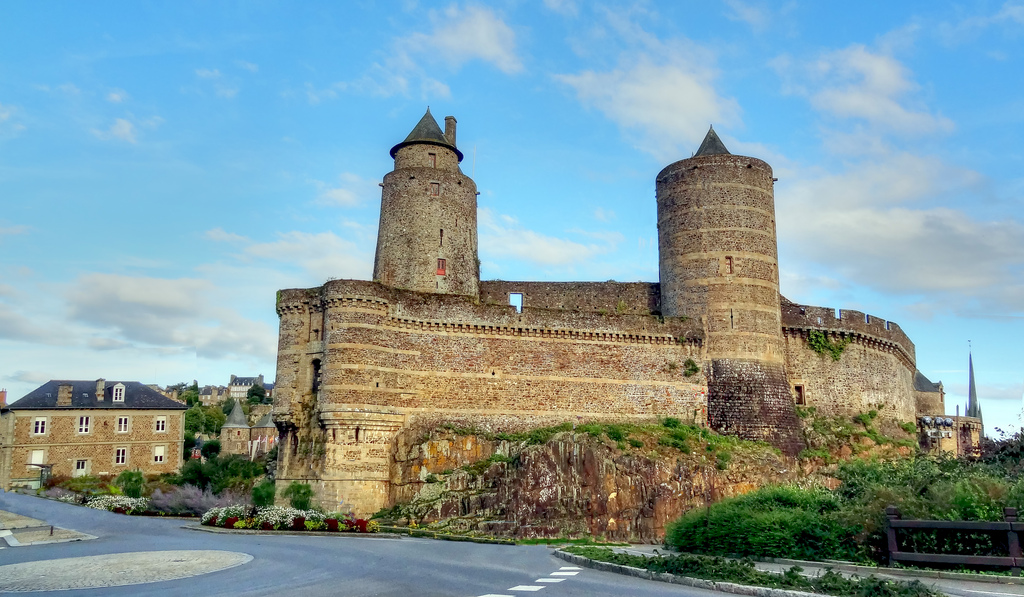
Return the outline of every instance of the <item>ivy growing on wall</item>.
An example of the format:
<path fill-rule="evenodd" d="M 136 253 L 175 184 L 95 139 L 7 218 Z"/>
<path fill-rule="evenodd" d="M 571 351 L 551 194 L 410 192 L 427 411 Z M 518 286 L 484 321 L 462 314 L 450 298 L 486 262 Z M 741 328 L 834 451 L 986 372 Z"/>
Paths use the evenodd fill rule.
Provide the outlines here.
<path fill-rule="evenodd" d="M 684 363 L 684 376 L 689 377 L 694 375 L 700 371 L 700 368 L 692 358 L 688 358 Z"/>
<path fill-rule="evenodd" d="M 839 361 L 842 354 L 846 347 L 850 342 L 852 338 L 848 337 L 833 341 L 828 338 L 825 333 L 815 330 L 810 331 L 807 339 L 809 347 L 817 353 L 821 355 L 829 354 L 834 361 Z"/>

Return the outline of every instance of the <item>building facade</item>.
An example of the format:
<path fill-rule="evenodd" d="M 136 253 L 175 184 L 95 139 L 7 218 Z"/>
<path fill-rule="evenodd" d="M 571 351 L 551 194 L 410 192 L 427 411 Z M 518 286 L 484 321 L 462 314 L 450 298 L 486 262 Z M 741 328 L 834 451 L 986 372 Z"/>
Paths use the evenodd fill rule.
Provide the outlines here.
<path fill-rule="evenodd" d="M 695 155 L 668 166 L 656 177 L 660 266 L 660 283 L 480 281 L 477 253 L 475 183 L 461 172 L 453 117 L 442 131 L 428 111 L 405 140 L 390 150 L 396 167 L 385 177 L 373 281 L 333 280 L 319 288 L 282 290 L 277 299 L 280 329 L 274 413 L 280 435 L 278 482 L 311 481 L 323 505 L 343 501 L 366 515 L 394 501 L 394 450 L 436 424 L 451 423 L 498 432 L 587 420 L 647 422 L 667 415 L 746 438 L 769 441 L 793 456 L 804 448 L 795 406 L 814 406 L 820 414 L 851 415 L 876 410 L 882 424 L 894 427 L 916 419 L 915 347 L 897 324 L 859 312 L 795 304 L 779 294 L 772 167 L 758 159 L 730 154 L 712 129 Z M 822 347 L 839 347 L 836 359 Z"/>
<path fill-rule="evenodd" d="M 74 381 L 52 380 L 12 404 L 0 408 L 0 486 L 7 490 L 14 486 L 37 486 L 43 469 L 55 476 L 116 475 L 127 470 L 138 470 L 144 473 L 164 473 L 178 471 L 182 461 L 183 427 L 185 406 L 138 382 L 130 381 L 99 381 Z"/>

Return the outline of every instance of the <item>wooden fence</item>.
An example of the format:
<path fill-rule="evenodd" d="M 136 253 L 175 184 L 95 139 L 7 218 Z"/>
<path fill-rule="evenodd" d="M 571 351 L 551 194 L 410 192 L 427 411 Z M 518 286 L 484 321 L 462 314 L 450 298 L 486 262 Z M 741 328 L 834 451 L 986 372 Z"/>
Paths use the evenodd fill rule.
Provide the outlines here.
<path fill-rule="evenodd" d="M 1017 532 L 1024 531 L 1024 522 L 1018 522 L 1017 508 L 1004 508 L 1004 522 L 983 522 L 924 520 L 903 520 L 897 507 L 889 506 L 886 510 L 889 565 L 898 562 L 921 564 L 933 563 L 940 564 L 960 564 L 970 566 L 1009 567 L 1014 576 L 1019 576 L 1024 560 Z M 984 533 L 1006 533 L 1006 539 L 1008 556 L 939 554 L 900 551 L 897 539 L 897 529 L 916 530 L 954 530 Z"/>

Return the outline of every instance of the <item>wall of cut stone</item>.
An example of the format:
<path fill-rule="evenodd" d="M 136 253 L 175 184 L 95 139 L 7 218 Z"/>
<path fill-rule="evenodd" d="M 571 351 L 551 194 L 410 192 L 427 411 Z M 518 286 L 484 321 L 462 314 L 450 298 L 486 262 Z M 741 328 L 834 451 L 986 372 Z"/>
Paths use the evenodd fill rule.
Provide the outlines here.
<path fill-rule="evenodd" d="M 835 342 L 847 336 L 852 340 L 844 349 L 839 360 L 835 361 L 830 354 L 820 354 L 809 348 L 806 330 L 786 328 L 784 335 L 790 385 L 803 385 L 806 405 L 815 407 L 819 414 L 833 416 L 851 416 L 876 410 L 882 420 L 890 423 L 913 422 L 916 417 L 916 398 L 912 387 L 914 366 L 906 361 L 903 351 L 896 345 L 863 335 L 843 336 L 836 332 L 825 330 L 828 339 Z"/>
<path fill-rule="evenodd" d="M 480 286 L 480 300 L 488 304 L 508 305 L 510 292 L 523 294 L 523 306 L 529 308 L 570 311 L 603 312 L 611 314 L 628 314 L 647 315 L 660 313 L 660 285 L 655 283 L 637 282 L 633 283 L 611 282 L 533 282 L 511 281 L 481 281 Z"/>

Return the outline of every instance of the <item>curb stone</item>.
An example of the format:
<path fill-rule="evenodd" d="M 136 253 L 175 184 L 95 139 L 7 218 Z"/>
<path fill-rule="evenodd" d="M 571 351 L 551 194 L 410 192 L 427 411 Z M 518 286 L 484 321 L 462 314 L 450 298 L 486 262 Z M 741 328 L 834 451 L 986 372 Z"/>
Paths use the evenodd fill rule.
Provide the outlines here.
<path fill-rule="evenodd" d="M 961 580 L 983 583 L 1015 585 L 1024 584 L 1024 577 L 1018 577 L 988 574 L 979 574 L 933 570 L 926 570 L 865 566 L 838 560 L 826 560 L 822 562 L 805 561 L 782 558 L 761 558 L 754 561 L 794 566 L 809 567 L 830 567 L 838 571 L 868 575 L 881 575 L 898 576 L 912 578 L 927 578 Z"/>
<path fill-rule="evenodd" d="M 633 567 L 594 560 L 559 550 L 554 551 L 555 556 L 568 562 L 597 570 L 621 574 L 644 579 L 664 582 L 686 586 L 755 597 L 824 597 L 820 594 L 792 590 L 753 586 L 721 581 L 712 581 L 676 575 L 669 573 L 659 573 Z"/>
<path fill-rule="evenodd" d="M 220 527 L 214 527 L 198 524 L 182 525 L 181 529 L 218 534 L 253 535 L 278 536 L 321 536 L 355 538 L 382 539 L 401 539 L 402 536 L 389 533 L 362 533 L 340 532 L 310 531 L 298 531 L 276 530 L 266 531 L 259 529 L 227 529 Z"/>

